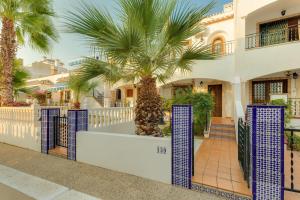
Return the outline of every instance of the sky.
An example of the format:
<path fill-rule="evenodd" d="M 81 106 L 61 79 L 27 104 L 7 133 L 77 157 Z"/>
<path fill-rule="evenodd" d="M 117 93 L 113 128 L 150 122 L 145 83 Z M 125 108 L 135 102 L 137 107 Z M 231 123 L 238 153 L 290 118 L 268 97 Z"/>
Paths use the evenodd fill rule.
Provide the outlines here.
<path fill-rule="evenodd" d="M 90 54 L 89 48 L 88 48 L 86 43 L 84 43 L 82 39 L 76 35 L 70 34 L 64 32 L 64 25 L 63 21 L 62 16 L 66 15 L 67 11 L 71 10 L 75 7 L 79 5 L 80 0 L 53 0 L 54 2 L 53 6 L 57 16 L 54 20 L 54 23 L 59 32 L 60 37 L 58 42 L 52 44 L 52 49 L 50 53 L 46 55 L 39 52 L 33 50 L 27 46 L 21 47 L 18 52 L 18 57 L 23 59 L 25 66 L 31 65 L 32 62 L 41 60 L 43 56 L 62 60 L 66 64 L 71 61 L 79 58 L 85 56 L 89 56 Z M 109 12 L 113 12 L 116 6 L 114 0 L 84 0 L 85 2 L 94 4 L 100 7 L 106 8 Z M 213 11 L 214 12 L 218 12 L 222 10 L 223 4 L 233 1 L 231 0 L 216 0 L 217 4 Z M 190 0 L 197 5 L 205 5 L 212 0 Z"/>

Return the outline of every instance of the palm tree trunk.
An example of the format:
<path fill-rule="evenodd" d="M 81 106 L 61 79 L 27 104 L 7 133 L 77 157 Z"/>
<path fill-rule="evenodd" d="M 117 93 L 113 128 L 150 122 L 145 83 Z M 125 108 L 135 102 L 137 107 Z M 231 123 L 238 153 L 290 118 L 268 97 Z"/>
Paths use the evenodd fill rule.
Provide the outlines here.
<path fill-rule="evenodd" d="M 159 137 L 163 136 L 162 135 L 162 133 L 159 127 L 158 128 L 159 121 L 162 115 L 162 102 L 160 97 L 157 91 L 156 84 L 156 80 L 150 76 L 146 76 L 148 77 L 143 77 L 141 81 L 140 82 L 140 91 L 137 98 L 137 105 L 135 109 L 136 116 L 135 120 L 136 128 L 136 134 L 139 135 L 151 135 Z"/>
<path fill-rule="evenodd" d="M 13 62 L 15 58 L 17 45 L 16 44 L 16 34 L 14 29 L 14 25 L 13 21 L 3 16 L 2 21 L 2 26 L 0 44 L 0 60 L 2 64 L 1 80 L 0 87 L 0 94 L 2 102 L 2 105 L 7 106 L 11 105 L 13 102 L 13 92 L 12 81 L 13 77 L 12 73 L 13 69 Z"/>

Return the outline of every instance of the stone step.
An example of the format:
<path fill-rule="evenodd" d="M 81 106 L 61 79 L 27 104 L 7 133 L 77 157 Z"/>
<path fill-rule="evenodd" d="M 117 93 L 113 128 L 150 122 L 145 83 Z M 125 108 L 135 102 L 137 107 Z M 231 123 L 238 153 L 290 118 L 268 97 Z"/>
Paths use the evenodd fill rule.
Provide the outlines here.
<path fill-rule="evenodd" d="M 227 133 L 231 133 L 235 134 L 235 128 L 231 127 L 226 127 L 212 126 L 210 130 L 212 132 L 216 132 Z"/>
<path fill-rule="evenodd" d="M 216 139 L 223 139 L 232 140 L 236 140 L 235 136 L 229 136 L 215 135 L 209 135 L 209 138 Z"/>
<path fill-rule="evenodd" d="M 223 124 L 213 123 L 212 122 L 211 127 L 222 128 L 231 128 L 235 129 L 235 125 L 233 124 Z"/>

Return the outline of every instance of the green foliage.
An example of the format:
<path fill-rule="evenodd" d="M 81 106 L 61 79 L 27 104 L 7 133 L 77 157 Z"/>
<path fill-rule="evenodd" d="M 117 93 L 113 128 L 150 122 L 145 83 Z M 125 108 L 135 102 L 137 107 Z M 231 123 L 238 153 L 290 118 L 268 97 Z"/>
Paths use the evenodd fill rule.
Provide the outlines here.
<path fill-rule="evenodd" d="M 191 88 L 188 90 L 178 90 L 173 100 L 173 104 L 189 104 L 193 106 L 194 122 L 194 132 L 197 134 L 202 134 L 205 128 L 206 122 L 206 117 L 210 118 L 210 113 L 212 110 L 214 105 L 213 98 L 210 93 L 194 93 Z"/>
<path fill-rule="evenodd" d="M 86 81 L 97 77 L 113 82 L 120 80 L 130 81 L 139 80 L 143 77 L 153 77 L 162 82 L 171 77 L 176 70 L 190 71 L 193 60 L 203 60 L 214 59 L 216 55 L 212 55 L 210 46 L 199 43 L 187 48 L 185 45 L 186 40 L 195 35 L 205 31 L 204 25 L 200 23 L 207 16 L 215 4 L 210 2 L 207 6 L 201 7 L 197 7 L 189 0 L 184 1 L 180 0 L 118 0 L 118 7 L 115 12 L 119 17 L 117 22 L 106 10 L 84 3 L 79 7 L 69 12 L 66 18 L 66 24 L 68 32 L 80 35 L 86 40 L 89 46 L 102 53 L 100 59 L 87 58 L 82 67 L 78 73 L 78 78 Z"/>
<path fill-rule="evenodd" d="M 26 40 L 33 49 L 39 50 L 43 52 L 49 52 L 50 48 L 50 40 L 57 41 L 58 35 L 54 25 L 51 20 L 51 17 L 54 17 L 54 12 L 52 6 L 52 0 L 0 0 L 0 18 L 6 18 L 13 21 L 15 28 L 17 40 L 19 45 L 24 45 Z"/>
<path fill-rule="evenodd" d="M 30 77 L 29 73 L 21 66 L 21 60 L 18 60 L 18 59 L 14 61 L 13 72 L 13 82 L 12 82 L 14 93 L 15 96 L 19 96 L 17 95 L 21 92 L 29 94 L 31 91 L 27 88 L 26 87 L 26 82 Z"/>
<path fill-rule="evenodd" d="M 281 106 L 285 106 L 285 126 L 287 127 L 289 124 L 291 120 L 292 116 L 292 104 L 290 100 L 288 102 L 284 102 L 286 101 L 282 99 L 275 99 L 277 100 L 273 100 L 269 103 L 272 105 Z"/>
<path fill-rule="evenodd" d="M 293 149 L 296 151 L 300 151 L 300 136 L 294 133 L 293 138 Z M 291 133 L 288 133 L 287 131 L 286 135 L 288 139 L 288 144 L 289 148 L 290 148 L 292 144 L 292 140 Z"/>
<path fill-rule="evenodd" d="M 75 96 L 75 103 L 79 103 L 80 97 L 82 95 L 86 94 L 95 88 L 98 84 L 97 82 L 82 81 L 82 79 L 78 79 L 76 75 L 72 75 L 70 78 L 69 85 L 70 89 L 74 92 Z"/>
<path fill-rule="evenodd" d="M 171 136 L 171 132 L 172 132 L 171 128 L 171 124 L 169 123 L 167 124 L 162 128 L 162 132 L 163 136 Z"/>
<path fill-rule="evenodd" d="M 168 99 L 162 98 L 163 106 L 163 111 L 167 112 L 171 112 L 172 108 L 173 100 L 172 99 Z"/>

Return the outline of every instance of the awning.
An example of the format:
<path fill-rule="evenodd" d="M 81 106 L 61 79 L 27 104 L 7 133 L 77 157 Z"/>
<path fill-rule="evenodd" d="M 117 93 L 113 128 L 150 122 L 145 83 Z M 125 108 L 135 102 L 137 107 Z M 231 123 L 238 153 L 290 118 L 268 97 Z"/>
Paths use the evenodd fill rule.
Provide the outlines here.
<path fill-rule="evenodd" d="M 57 83 L 52 87 L 47 89 L 47 91 L 52 92 L 54 92 L 64 90 L 69 89 L 69 87 L 68 83 Z"/>

